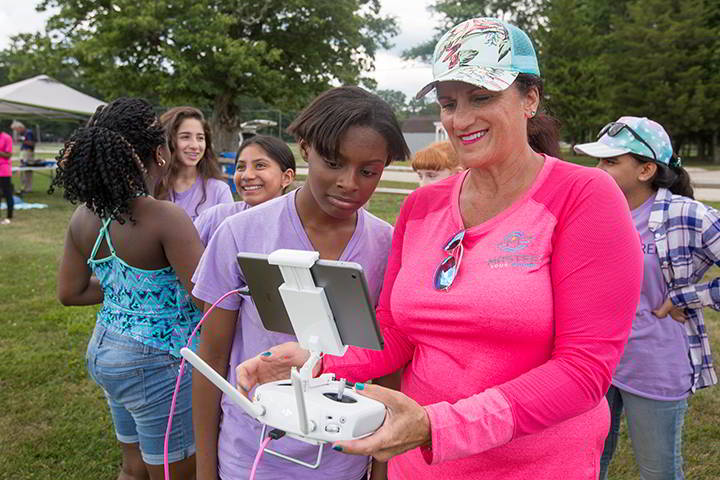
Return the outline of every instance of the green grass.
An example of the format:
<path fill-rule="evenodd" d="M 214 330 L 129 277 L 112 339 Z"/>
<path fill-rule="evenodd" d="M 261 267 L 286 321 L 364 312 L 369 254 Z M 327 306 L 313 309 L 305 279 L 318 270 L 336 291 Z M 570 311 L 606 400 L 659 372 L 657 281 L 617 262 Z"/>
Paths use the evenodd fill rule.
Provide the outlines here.
<path fill-rule="evenodd" d="M 49 204 L 49 208 L 41 210 L 17 210 L 12 225 L 0 227 L 0 372 L 0 479 L 114 479 L 120 463 L 120 452 L 115 440 L 109 413 L 101 390 L 88 378 L 84 363 L 86 345 L 92 330 L 97 307 L 62 307 L 55 298 L 55 273 L 62 250 L 65 229 L 74 207 L 65 202 L 60 195 L 45 195 L 48 177 L 35 174 L 35 193 L 26 195 L 25 201 Z M 692 398 L 684 435 L 685 469 L 688 479 L 714 480 L 720 477 L 720 387 L 700 391 Z M 639 478 L 630 449 L 626 431 L 623 426 L 620 444 L 611 469 L 611 478 L 617 480 L 634 480 Z M 376 194 L 369 203 L 372 212 L 393 223 L 404 197 L 399 195 Z M 708 326 L 715 352 L 720 352 L 720 314 L 707 310 Z M 19 185 L 17 174 L 13 182 Z"/>

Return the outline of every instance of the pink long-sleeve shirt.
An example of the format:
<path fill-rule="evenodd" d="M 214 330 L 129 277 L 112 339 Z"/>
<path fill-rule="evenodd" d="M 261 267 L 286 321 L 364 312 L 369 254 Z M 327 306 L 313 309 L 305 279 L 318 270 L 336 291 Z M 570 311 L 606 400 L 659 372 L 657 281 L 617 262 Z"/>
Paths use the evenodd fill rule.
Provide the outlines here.
<path fill-rule="evenodd" d="M 446 256 L 443 247 L 451 236 L 464 228 L 457 199 L 468 172 L 416 191 L 407 198 L 398 218 L 377 314 L 386 343 L 382 353 L 352 347 L 343 358 L 325 356 L 324 369 L 357 381 L 380 377 L 404 366 L 401 391 L 426 408 L 431 424 L 432 447 L 414 449 L 390 460 L 390 479 L 428 479 L 451 478 L 476 479 L 597 479 L 603 444 L 610 424 L 605 394 L 628 337 L 642 282 L 642 253 L 626 201 L 612 179 L 605 172 L 569 164 L 547 156 L 543 167 L 528 193 L 496 217 L 468 229 L 463 241 L 464 253 L 456 279 L 448 292 L 435 291 L 432 280 L 436 268 Z"/>

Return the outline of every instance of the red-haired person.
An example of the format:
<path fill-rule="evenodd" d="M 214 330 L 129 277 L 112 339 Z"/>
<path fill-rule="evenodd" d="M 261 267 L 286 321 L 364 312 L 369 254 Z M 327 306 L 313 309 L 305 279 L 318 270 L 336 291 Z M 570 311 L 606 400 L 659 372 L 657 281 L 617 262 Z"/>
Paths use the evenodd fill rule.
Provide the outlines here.
<path fill-rule="evenodd" d="M 459 163 L 453 147 L 449 141 L 442 141 L 433 143 L 415 153 L 412 158 L 411 165 L 413 169 L 419 177 L 419 184 L 421 187 L 427 185 L 443 180 L 463 170 Z"/>

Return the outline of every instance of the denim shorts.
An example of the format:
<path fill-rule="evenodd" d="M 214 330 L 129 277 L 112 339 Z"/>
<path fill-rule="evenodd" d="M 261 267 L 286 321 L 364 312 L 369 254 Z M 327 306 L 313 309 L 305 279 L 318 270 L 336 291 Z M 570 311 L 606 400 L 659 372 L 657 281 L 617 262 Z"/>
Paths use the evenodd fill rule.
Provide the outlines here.
<path fill-rule="evenodd" d="M 133 339 L 108 330 L 97 324 L 87 349 L 86 360 L 88 371 L 95 382 L 102 387 L 109 404 L 118 442 L 129 444 L 138 443 L 145 463 L 152 465 L 161 465 L 164 461 L 164 441 L 173 393 L 176 385 L 181 359 L 173 357 L 167 352 L 143 344 Z M 195 454 L 195 443 L 192 425 L 191 396 L 191 367 L 186 364 L 176 402 L 168 451 L 169 463 L 180 461 Z"/>

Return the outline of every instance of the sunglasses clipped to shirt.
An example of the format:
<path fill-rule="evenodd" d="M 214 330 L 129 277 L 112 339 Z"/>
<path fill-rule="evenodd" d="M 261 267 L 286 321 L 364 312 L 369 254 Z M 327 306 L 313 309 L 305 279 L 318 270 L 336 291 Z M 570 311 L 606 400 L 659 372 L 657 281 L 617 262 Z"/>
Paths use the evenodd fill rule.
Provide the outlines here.
<path fill-rule="evenodd" d="M 614 137 L 621 133 L 623 129 L 627 130 L 638 140 L 642 143 L 649 149 L 652 154 L 653 159 L 657 164 L 658 160 L 656 154 L 653 148 L 632 128 L 628 125 L 624 123 L 620 122 L 611 122 L 601 129 L 601 130 L 597 137 L 598 140 L 601 137 L 606 134 L 611 137 Z"/>
<path fill-rule="evenodd" d="M 463 229 L 452 236 L 448 241 L 443 249 L 447 254 L 446 258 L 440 263 L 436 269 L 433 279 L 433 285 L 436 290 L 447 291 L 453 283 L 457 275 L 460 265 L 462 259 L 463 251 L 462 241 L 466 231 Z"/>

